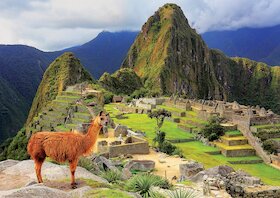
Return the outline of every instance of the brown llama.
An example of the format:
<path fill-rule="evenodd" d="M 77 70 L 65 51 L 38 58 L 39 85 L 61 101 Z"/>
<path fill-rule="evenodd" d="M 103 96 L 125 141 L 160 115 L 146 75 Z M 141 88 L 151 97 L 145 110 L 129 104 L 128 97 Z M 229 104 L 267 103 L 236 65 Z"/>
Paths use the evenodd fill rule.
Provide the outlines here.
<path fill-rule="evenodd" d="M 35 162 L 35 169 L 37 177 L 39 183 L 43 182 L 41 174 L 41 168 L 44 161 L 47 156 L 60 163 L 68 160 L 71 173 L 71 184 L 72 188 L 76 188 L 75 177 L 75 171 L 78 163 L 79 157 L 83 155 L 87 155 L 91 153 L 98 137 L 100 131 L 103 126 L 108 124 L 109 119 L 109 115 L 104 113 L 105 112 L 100 112 L 92 121 L 90 126 L 86 134 L 82 134 L 69 132 L 39 132 L 32 135 L 29 141 L 27 148 L 29 154 Z"/>

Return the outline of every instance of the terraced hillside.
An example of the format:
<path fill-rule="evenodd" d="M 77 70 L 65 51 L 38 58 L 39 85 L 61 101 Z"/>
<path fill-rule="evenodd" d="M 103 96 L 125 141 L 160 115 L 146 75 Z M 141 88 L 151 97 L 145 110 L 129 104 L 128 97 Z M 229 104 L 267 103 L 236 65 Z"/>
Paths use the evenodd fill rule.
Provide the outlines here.
<path fill-rule="evenodd" d="M 83 98 L 79 92 L 75 92 L 63 91 L 52 101 L 45 107 L 43 109 L 38 115 L 39 116 L 34 117 L 32 121 L 27 129 L 27 134 L 31 134 L 38 131 L 68 131 L 75 130 L 82 131 L 83 129 L 82 125 L 91 122 L 92 116 L 89 111 L 88 107 L 83 103 Z"/>

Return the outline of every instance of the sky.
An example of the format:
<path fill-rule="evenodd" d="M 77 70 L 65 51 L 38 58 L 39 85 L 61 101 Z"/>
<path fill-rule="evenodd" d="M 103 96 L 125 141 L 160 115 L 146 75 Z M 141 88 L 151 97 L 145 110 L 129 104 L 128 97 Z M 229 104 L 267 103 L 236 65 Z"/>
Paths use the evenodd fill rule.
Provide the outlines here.
<path fill-rule="evenodd" d="M 109 31 L 120 31 L 125 30 L 134 31 L 138 31 L 145 22 L 158 8 L 166 3 L 175 3 L 181 7 L 191 26 L 201 33 L 208 31 L 219 30 L 231 30 L 246 27 L 267 27 L 280 24 L 280 0 L 172 0 L 168 1 L 164 0 L 0 0 L 0 22 L 1 26 L 0 35 L 0 44 L 23 44 L 35 47 L 42 50 L 51 51 L 58 50 L 73 46 L 82 44 L 94 38 L 99 33 L 104 30 Z"/>

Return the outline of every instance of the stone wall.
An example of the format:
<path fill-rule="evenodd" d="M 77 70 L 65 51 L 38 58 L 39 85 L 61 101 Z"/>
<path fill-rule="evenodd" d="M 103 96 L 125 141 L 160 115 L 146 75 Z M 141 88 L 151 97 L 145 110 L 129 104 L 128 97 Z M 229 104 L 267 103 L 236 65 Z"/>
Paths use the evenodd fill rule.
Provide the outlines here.
<path fill-rule="evenodd" d="M 246 128 L 240 125 L 238 125 L 238 130 L 240 130 L 244 136 L 248 139 L 249 144 L 254 148 L 257 154 L 257 155 L 261 157 L 265 163 L 271 163 L 271 161 L 270 157 L 263 149 L 261 145 L 261 144 L 258 139 L 254 136 L 253 135 L 250 130 L 249 127 L 246 127 Z"/>
<path fill-rule="evenodd" d="M 224 156 L 229 157 L 238 157 L 247 156 L 251 156 L 255 155 L 255 150 L 253 149 L 242 149 L 234 150 L 230 150 L 222 149 L 221 147 L 221 151 Z"/>
<path fill-rule="evenodd" d="M 276 166 L 280 167 L 280 155 L 279 154 L 277 155 L 271 155 L 272 164 L 276 165 Z"/>
<path fill-rule="evenodd" d="M 257 187 L 248 187 L 244 188 L 244 193 L 243 197 L 246 198 L 279 198 L 280 196 L 280 187 L 278 186 L 261 186 Z"/>
<path fill-rule="evenodd" d="M 149 152 L 149 147 L 148 142 L 140 138 L 133 136 L 132 137 L 132 143 L 123 144 L 119 145 L 109 146 L 109 157 L 116 157 L 120 155 L 133 154 L 148 154 Z"/>

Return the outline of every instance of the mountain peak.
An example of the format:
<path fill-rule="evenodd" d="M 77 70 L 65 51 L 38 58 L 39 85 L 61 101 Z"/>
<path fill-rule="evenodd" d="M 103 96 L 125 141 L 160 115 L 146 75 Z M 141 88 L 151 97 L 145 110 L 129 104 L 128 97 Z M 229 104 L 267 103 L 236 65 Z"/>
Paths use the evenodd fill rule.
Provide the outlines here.
<path fill-rule="evenodd" d="M 49 66 L 45 72 L 34 99 L 30 110 L 28 118 L 26 123 L 28 124 L 33 118 L 46 104 L 52 100 L 54 100 L 57 95 L 64 90 L 69 86 L 86 81 L 92 81 L 92 77 L 90 75 L 81 64 L 79 60 L 75 56 L 72 52 L 66 52 L 54 60 Z"/>

